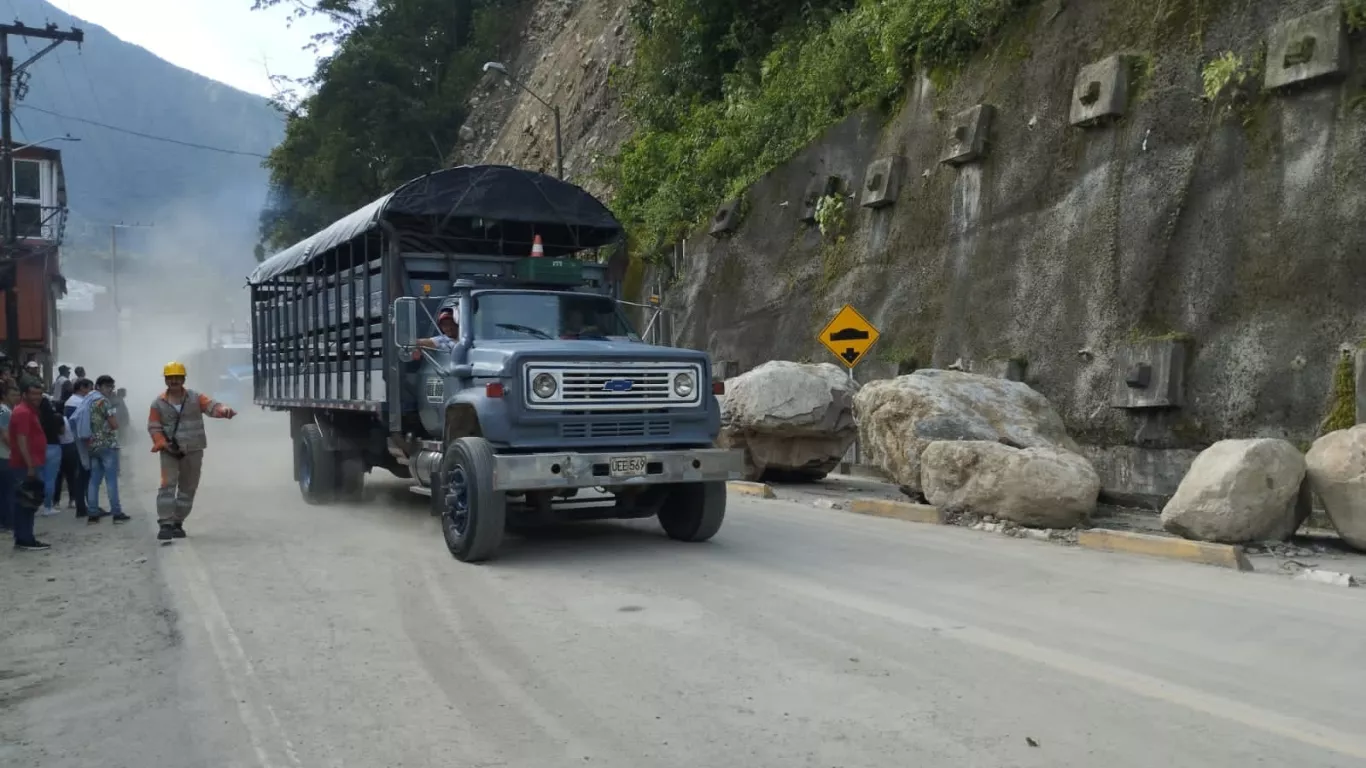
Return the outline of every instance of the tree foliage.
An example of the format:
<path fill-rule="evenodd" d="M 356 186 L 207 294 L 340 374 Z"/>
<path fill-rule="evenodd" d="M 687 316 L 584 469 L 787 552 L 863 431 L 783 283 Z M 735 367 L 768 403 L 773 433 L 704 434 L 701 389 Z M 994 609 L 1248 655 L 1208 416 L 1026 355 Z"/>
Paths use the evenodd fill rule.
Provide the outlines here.
<path fill-rule="evenodd" d="M 636 0 L 632 18 L 639 40 L 634 64 L 615 80 L 639 129 L 604 172 L 615 193 L 612 206 L 647 255 L 670 245 L 708 216 L 722 200 L 734 196 L 820 135 L 822 131 L 862 106 L 888 107 L 900 99 L 912 71 L 954 67 L 962 63 L 1020 7 L 1026 0 L 761 0 L 742 4 L 727 0 Z"/>
<path fill-rule="evenodd" d="M 297 0 L 255 0 L 255 8 L 290 4 L 294 14 L 321 13 L 334 22 L 335 31 L 314 40 L 330 48 L 311 77 L 282 91 L 275 101 L 287 117 L 285 138 L 265 162 L 271 174 L 271 196 L 261 217 L 262 245 L 258 257 L 302 239 L 349 211 L 363 205 L 410 179 L 443 166 L 466 115 L 466 99 L 482 74 L 480 65 L 493 54 L 508 30 L 512 0 L 315 0 L 309 5 Z"/>

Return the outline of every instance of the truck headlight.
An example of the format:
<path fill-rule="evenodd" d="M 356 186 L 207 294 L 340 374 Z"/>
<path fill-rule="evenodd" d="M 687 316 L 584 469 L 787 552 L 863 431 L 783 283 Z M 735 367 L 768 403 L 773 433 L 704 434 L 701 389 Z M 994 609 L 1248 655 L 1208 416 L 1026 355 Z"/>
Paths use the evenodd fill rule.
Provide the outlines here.
<path fill-rule="evenodd" d="M 547 399 L 551 397 L 556 393 L 558 385 L 555 379 L 551 374 L 545 373 L 541 373 L 534 377 L 532 384 L 532 390 L 536 397 L 543 399 Z"/>
<path fill-rule="evenodd" d="M 676 396 L 685 398 L 690 396 L 693 392 L 695 388 L 695 383 L 693 377 L 687 373 L 680 373 L 673 379 L 673 390 Z"/>

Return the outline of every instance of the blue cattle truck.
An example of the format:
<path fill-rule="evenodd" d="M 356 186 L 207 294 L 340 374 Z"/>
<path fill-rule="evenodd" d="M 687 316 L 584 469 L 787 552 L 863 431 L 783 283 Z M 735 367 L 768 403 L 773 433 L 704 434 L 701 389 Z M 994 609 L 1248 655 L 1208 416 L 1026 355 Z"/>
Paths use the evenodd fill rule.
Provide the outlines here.
<path fill-rule="evenodd" d="M 579 187 L 546 175 L 505 166 L 464 166 L 428 173 L 264 261 L 249 277 L 252 314 L 254 403 L 289 413 L 295 477 L 307 503 L 360 499 L 366 474 L 376 466 L 413 481 L 412 491 L 428 496 L 451 554 L 467 563 L 494 557 L 506 531 L 569 520 L 657 517 L 668 536 L 681 541 L 706 541 L 720 529 L 726 508 L 726 481 L 742 476 L 742 452 L 717 449 L 720 388 L 705 352 L 643 344 L 620 304 L 620 284 L 626 270 L 622 227 L 601 202 Z M 459 330 L 434 349 L 418 341 L 441 336 L 434 318 L 449 307 Z M 603 264 L 599 252 L 615 254 Z"/>

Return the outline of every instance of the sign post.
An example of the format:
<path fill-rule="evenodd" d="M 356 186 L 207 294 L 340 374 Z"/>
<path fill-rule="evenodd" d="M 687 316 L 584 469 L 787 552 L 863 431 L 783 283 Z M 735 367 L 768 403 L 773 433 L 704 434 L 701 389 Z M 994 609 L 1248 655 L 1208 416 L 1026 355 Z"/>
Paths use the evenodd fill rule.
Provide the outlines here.
<path fill-rule="evenodd" d="M 819 333 L 818 341 L 840 360 L 847 368 L 850 381 L 854 381 L 854 369 L 880 337 L 879 331 L 850 305 L 846 304 Z M 854 464 L 859 463 L 859 442 L 856 436 L 854 444 Z"/>

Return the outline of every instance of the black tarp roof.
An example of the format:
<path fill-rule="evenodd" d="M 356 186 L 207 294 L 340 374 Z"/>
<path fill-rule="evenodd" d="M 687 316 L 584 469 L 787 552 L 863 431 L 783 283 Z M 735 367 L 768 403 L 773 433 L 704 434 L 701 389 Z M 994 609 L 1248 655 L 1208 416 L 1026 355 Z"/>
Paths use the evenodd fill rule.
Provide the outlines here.
<path fill-rule="evenodd" d="M 445 237 L 459 242 L 462 253 L 502 253 L 510 243 L 519 243 L 524 254 L 535 234 L 542 235 L 546 256 L 560 256 L 606 245 L 622 238 L 622 227 L 608 209 L 585 189 L 545 174 L 501 165 L 478 165 L 441 170 L 413 180 L 264 261 L 248 276 L 248 283 L 257 284 L 298 267 L 374 229 L 382 221 L 387 221 L 403 233 L 411 232 L 416 236 Z M 487 236 L 489 226 L 497 226 L 498 236 Z"/>

